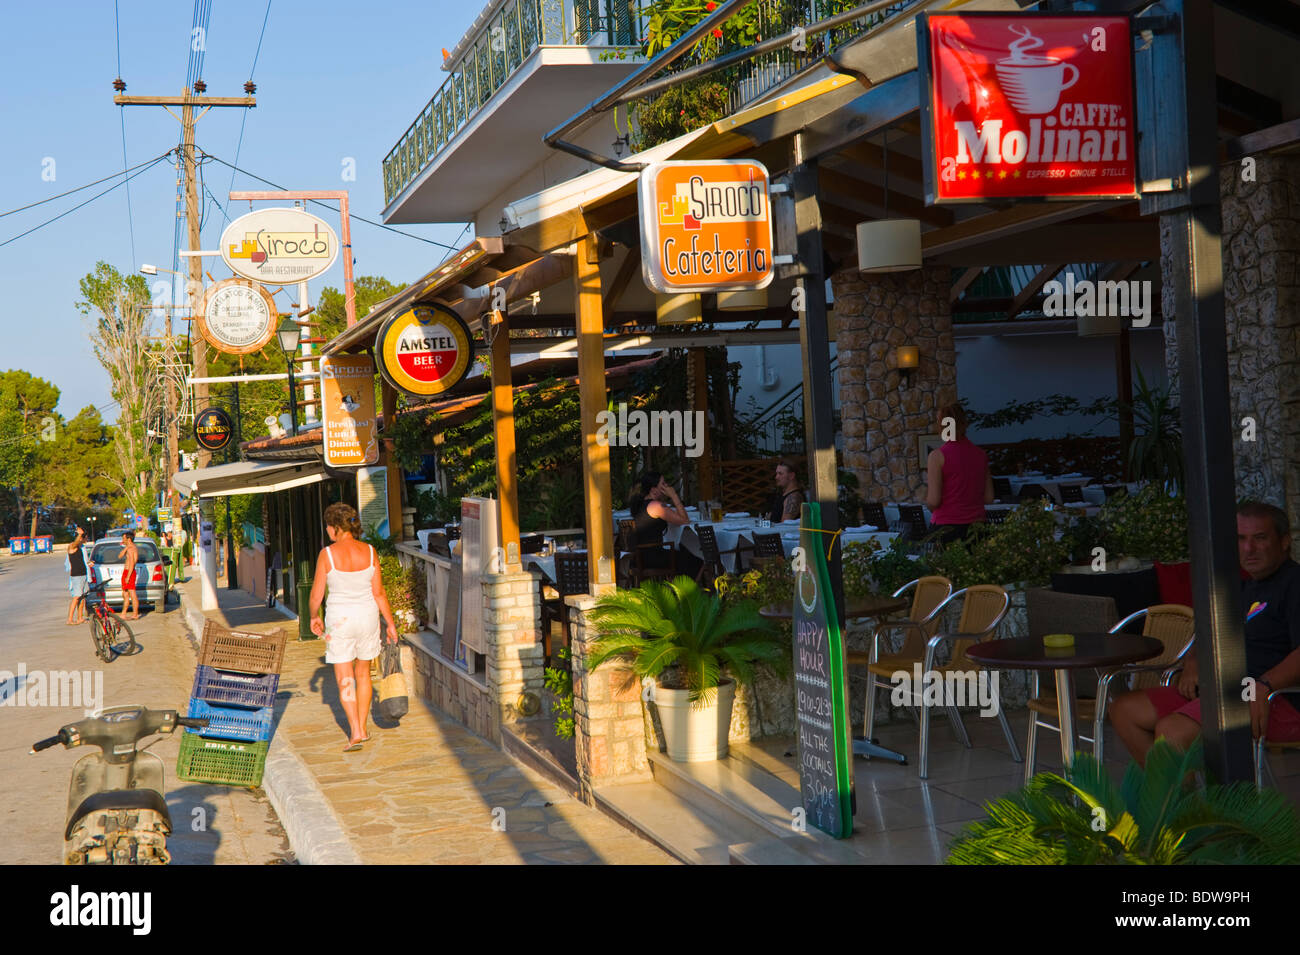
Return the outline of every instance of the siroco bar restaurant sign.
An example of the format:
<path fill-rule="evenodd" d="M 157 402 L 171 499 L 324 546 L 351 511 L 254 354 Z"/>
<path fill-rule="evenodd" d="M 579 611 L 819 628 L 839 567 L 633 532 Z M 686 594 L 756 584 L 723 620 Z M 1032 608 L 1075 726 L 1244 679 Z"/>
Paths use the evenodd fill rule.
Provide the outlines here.
<path fill-rule="evenodd" d="M 374 349 L 382 376 L 396 389 L 416 397 L 433 397 L 446 392 L 463 378 L 472 364 L 473 342 L 467 327 L 457 314 L 444 306 L 431 303 L 415 306 L 386 320 L 378 332 Z"/>
<path fill-rule="evenodd" d="M 339 254 L 339 241 L 331 226 L 317 217 L 297 208 L 279 207 L 255 210 L 231 222 L 222 234 L 220 247 L 223 260 L 236 275 L 271 285 L 285 285 L 309 280 L 327 272 Z"/>
<path fill-rule="evenodd" d="M 204 449 L 210 452 L 220 452 L 229 445 L 234 435 L 234 429 L 232 419 L 226 411 L 218 407 L 209 407 L 198 414 L 194 421 L 194 433 L 197 443 Z"/>
<path fill-rule="evenodd" d="M 1130 23 L 1126 16 L 1085 15 L 922 14 L 917 32 L 921 73 L 928 90 L 922 98 L 927 203 L 970 202 L 992 199 L 1087 199 L 1130 198 L 1137 195 Z"/>
<path fill-rule="evenodd" d="M 735 291 L 765 288 L 773 279 L 773 229 L 770 211 L 768 170 L 760 163 L 749 160 L 715 160 L 691 162 L 664 162 L 651 164 L 640 173 L 639 188 L 643 275 L 647 287 L 661 294 Z"/>

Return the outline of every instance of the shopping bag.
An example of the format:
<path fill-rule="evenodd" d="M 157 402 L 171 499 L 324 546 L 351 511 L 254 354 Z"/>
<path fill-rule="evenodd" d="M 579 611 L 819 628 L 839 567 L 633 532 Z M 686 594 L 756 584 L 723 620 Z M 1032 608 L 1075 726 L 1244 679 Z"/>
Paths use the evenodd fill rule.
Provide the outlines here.
<path fill-rule="evenodd" d="M 400 646 L 386 640 L 378 660 L 379 678 L 377 684 L 379 699 L 377 711 L 383 717 L 396 721 L 407 714 L 409 707 L 405 678 L 401 668 L 401 659 Z"/>

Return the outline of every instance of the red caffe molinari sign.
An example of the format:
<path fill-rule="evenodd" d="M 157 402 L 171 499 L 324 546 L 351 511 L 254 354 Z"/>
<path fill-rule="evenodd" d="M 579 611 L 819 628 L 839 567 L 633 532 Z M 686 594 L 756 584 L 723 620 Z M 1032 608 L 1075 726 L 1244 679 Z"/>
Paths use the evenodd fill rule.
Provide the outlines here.
<path fill-rule="evenodd" d="M 375 346 L 381 373 L 397 389 L 416 397 L 431 397 L 447 391 L 462 379 L 470 367 L 473 353 L 473 343 L 467 328 L 456 313 L 436 303 L 416 306 L 389 319 L 380 327 Z"/>
<path fill-rule="evenodd" d="M 926 144 L 927 202 L 934 203 L 1024 198 L 1129 198 L 1137 195 L 1130 23 L 1127 17 L 1080 14 L 1066 15 L 930 14 L 918 32 L 920 61 L 928 89 L 922 103 L 928 114 L 922 126 Z"/>

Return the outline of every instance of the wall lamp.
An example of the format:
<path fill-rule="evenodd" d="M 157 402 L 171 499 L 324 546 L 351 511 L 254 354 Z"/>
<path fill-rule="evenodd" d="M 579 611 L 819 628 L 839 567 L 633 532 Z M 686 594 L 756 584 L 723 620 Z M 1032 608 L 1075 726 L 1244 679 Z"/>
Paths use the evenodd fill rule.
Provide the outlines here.
<path fill-rule="evenodd" d="M 917 346 L 906 345 L 895 348 L 895 364 L 900 373 L 900 388 L 910 387 L 912 372 L 919 367 L 919 350 Z"/>

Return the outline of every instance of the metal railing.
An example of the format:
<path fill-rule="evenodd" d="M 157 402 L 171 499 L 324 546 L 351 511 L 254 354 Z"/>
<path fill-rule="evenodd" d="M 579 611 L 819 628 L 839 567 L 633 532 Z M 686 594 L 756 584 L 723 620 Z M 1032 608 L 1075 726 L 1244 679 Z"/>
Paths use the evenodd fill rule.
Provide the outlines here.
<path fill-rule="evenodd" d="M 772 404 L 749 419 L 738 423 L 739 430 L 747 434 L 757 450 L 767 454 L 777 454 L 793 450 L 802 453 L 804 442 L 802 429 L 803 415 L 803 385 L 801 381 L 774 400 Z M 839 391 L 838 356 L 831 359 L 832 391 Z"/>
<path fill-rule="evenodd" d="M 476 41 L 457 58 L 444 82 L 383 161 L 384 194 L 386 204 L 405 188 L 448 144 L 539 46 L 629 47 L 638 45 L 644 26 L 637 0 L 515 0 L 504 5 L 483 27 Z"/>
<path fill-rule="evenodd" d="M 421 173 L 484 106 L 537 47 L 544 45 L 606 47 L 638 47 L 647 27 L 643 0 L 512 0 L 485 25 L 474 43 L 458 56 L 446 80 L 383 161 L 385 203 L 390 202 Z M 903 0 L 894 6 L 809 37 L 801 52 L 787 47 L 763 53 L 738 65 L 708 75 L 727 86 L 729 112 L 739 110 L 898 11 L 913 5 L 918 0 Z M 819 21 L 852 5 L 842 0 L 785 0 L 761 8 L 760 35 L 771 37 Z M 700 57 L 692 52 L 675 64 L 669 74 L 699 65 Z"/>

